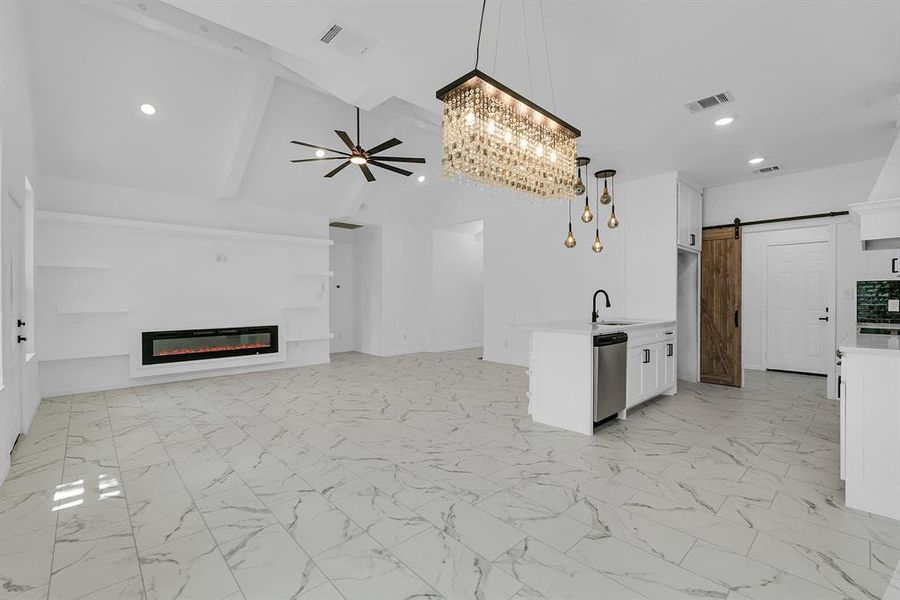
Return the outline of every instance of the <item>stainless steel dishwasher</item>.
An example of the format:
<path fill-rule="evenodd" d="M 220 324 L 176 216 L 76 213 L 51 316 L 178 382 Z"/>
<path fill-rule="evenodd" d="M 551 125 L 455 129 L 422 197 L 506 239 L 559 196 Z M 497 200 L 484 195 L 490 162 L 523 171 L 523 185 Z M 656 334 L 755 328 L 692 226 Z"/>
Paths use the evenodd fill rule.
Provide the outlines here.
<path fill-rule="evenodd" d="M 593 419 L 595 424 L 608 418 L 625 409 L 626 405 L 627 347 L 627 334 L 623 332 L 594 335 L 593 340 Z"/>

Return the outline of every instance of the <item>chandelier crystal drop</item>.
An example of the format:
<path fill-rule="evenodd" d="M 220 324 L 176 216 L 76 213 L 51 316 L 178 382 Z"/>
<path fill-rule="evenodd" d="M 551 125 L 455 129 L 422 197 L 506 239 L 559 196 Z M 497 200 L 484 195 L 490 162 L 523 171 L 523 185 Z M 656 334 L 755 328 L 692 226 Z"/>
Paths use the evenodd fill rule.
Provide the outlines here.
<path fill-rule="evenodd" d="M 443 172 L 446 177 L 461 176 L 482 183 L 510 189 L 546 199 L 563 199 L 575 196 L 577 181 L 575 176 L 576 140 L 580 132 L 476 69 L 436 93 L 437 97 L 445 103 L 442 120 L 443 140 Z"/>

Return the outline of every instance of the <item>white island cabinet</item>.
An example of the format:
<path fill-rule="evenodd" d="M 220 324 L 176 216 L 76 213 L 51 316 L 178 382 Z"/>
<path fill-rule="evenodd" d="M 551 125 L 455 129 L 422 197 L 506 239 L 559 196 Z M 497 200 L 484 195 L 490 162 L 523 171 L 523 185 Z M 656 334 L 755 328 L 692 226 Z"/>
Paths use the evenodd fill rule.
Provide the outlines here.
<path fill-rule="evenodd" d="M 590 435 L 594 432 L 593 407 L 593 339 L 595 335 L 622 331 L 627 334 L 626 393 L 626 406 L 618 415 L 624 419 L 628 408 L 661 394 L 674 394 L 676 390 L 677 350 L 675 321 L 622 319 L 618 325 L 593 324 L 588 321 L 569 321 L 529 324 L 521 327 L 531 330 L 529 362 L 529 412 L 535 422 Z"/>
<path fill-rule="evenodd" d="M 900 520 L 900 335 L 865 335 L 851 334 L 840 343 L 841 359 L 841 374 L 839 386 L 840 408 L 840 463 L 841 477 L 845 482 L 845 503 L 849 507 Z"/>

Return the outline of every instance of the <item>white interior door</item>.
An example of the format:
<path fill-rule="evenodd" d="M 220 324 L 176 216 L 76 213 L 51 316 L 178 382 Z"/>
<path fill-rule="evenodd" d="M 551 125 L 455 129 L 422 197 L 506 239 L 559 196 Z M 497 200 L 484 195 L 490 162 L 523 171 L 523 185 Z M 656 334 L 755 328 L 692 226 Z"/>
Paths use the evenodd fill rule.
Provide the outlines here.
<path fill-rule="evenodd" d="M 0 393 L 0 435 L 1 451 L 8 455 L 22 429 L 21 368 L 23 357 L 23 344 L 18 343 L 19 329 L 16 322 L 21 316 L 21 282 L 22 274 L 21 251 L 22 229 L 21 210 L 8 194 L 4 194 L 2 201 L 2 244 L 0 248 L 2 279 L 2 322 L 0 328 L 3 334 L 2 359 L 2 379 L 3 389 Z"/>
<path fill-rule="evenodd" d="M 828 311 L 828 242 L 814 242 L 768 246 L 766 268 L 766 340 L 766 368 L 821 374 L 827 374 L 829 356 L 827 340 L 829 329 L 829 321 L 834 315 Z"/>

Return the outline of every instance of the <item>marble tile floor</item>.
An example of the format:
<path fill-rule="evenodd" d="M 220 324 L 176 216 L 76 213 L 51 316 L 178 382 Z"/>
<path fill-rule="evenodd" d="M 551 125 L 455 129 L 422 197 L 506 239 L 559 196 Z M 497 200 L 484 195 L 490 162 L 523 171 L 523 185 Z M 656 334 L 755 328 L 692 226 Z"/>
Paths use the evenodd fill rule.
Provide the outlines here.
<path fill-rule="evenodd" d="M 845 508 L 839 476 L 838 405 L 823 397 L 824 379 L 788 374 L 748 372 L 747 386 L 739 389 L 681 382 L 678 395 L 656 399 L 587 437 L 534 424 L 527 414 L 525 369 L 479 361 L 477 350 L 380 358 L 351 353 L 337 355 L 326 365 L 44 399 L 29 433 L 17 445 L 9 478 L 0 489 L 0 598 L 14 600 L 45 598 L 283 599 L 354 600 L 468 598 L 491 600 L 662 598 L 746 599 L 877 599 L 899 593 L 900 523 Z"/>

